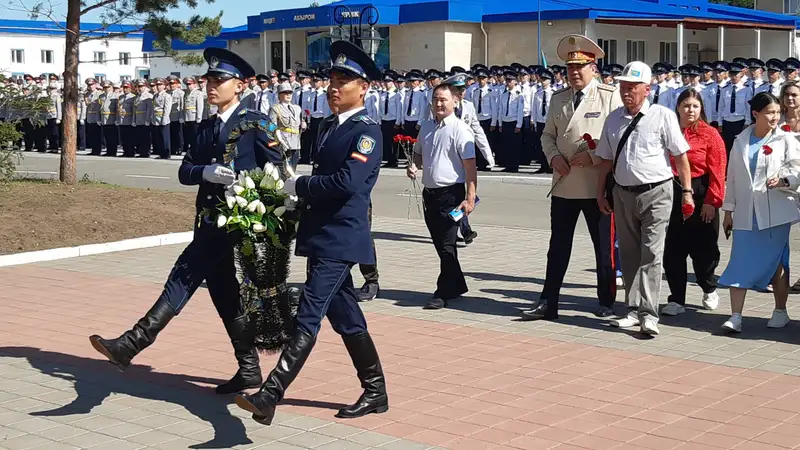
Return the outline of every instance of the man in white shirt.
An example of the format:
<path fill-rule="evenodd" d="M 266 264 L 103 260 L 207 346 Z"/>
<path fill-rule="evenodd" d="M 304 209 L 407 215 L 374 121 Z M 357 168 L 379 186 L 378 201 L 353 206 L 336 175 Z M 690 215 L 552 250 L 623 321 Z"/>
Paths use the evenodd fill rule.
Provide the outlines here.
<path fill-rule="evenodd" d="M 422 84 L 424 80 L 422 73 L 416 70 L 412 70 L 407 74 L 406 79 L 410 84 L 410 88 L 403 96 L 403 107 L 401 113 L 398 118 L 397 124 L 402 126 L 403 134 L 412 137 L 416 137 L 418 132 L 418 124 L 423 118 L 423 114 L 425 110 L 426 97 L 425 93 L 422 89 Z"/>
<path fill-rule="evenodd" d="M 410 179 L 417 178 L 418 168 L 422 167 L 423 198 L 425 209 L 425 221 L 440 259 L 440 272 L 437 283 L 437 288 L 425 309 L 440 309 L 447 306 L 448 302 L 459 297 L 469 291 L 458 259 L 456 243 L 459 226 L 458 221 L 472 212 L 475 207 L 477 184 L 477 172 L 475 162 L 475 146 L 472 132 L 468 125 L 454 115 L 458 92 L 456 87 L 444 83 L 433 89 L 433 100 L 432 109 L 434 120 L 423 121 L 414 150 L 413 160 L 406 171 Z"/>
<path fill-rule="evenodd" d="M 764 79 L 763 76 L 766 65 L 764 62 L 756 58 L 747 59 L 751 77 L 749 86 L 752 93 L 751 97 L 754 97 L 758 93 L 768 91 L 770 86 Z"/>
<path fill-rule="evenodd" d="M 768 76 L 769 88 L 769 92 L 779 98 L 782 87 L 783 83 L 782 71 L 784 70 L 784 65 L 781 60 L 774 58 L 767 61 L 766 65 Z"/>
<path fill-rule="evenodd" d="M 489 71 L 484 67 L 479 67 L 473 71 L 478 80 L 471 94 L 471 99 L 477 114 L 477 118 L 485 134 L 491 143 L 492 130 L 491 132 L 493 118 L 496 113 L 496 103 L 493 89 L 488 82 L 490 75 Z M 488 162 L 481 153 L 476 154 L 476 162 L 478 170 L 483 171 L 490 171 Z"/>
<path fill-rule="evenodd" d="M 521 159 L 522 138 L 521 131 L 523 125 L 524 111 L 524 95 L 521 88 L 517 84 L 517 73 L 509 70 L 504 73 L 506 84 L 506 90 L 498 98 L 498 105 L 494 122 L 494 126 L 499 126 L 502 138 L 502 150 L 497 154 L 499 164 L 504 166 L 503 172 L 517 173 Z"/>
<path fill-rule="evenodd" d="M 712 89 L 709 93 L 709 98 L 713 99 L 712 103 L 706 106 L 706 115 L 710 125 L 720 129 L 721 121 L 719 115 L 722 105 L 722 96 L 724 89 L 729 85 L 729 75 L 728 71 L 730 67 L 729 63 L 722 61 L 717 61 L 713 63 L 714 69 L 714 76 L 716 81 L 714 86 L 707 89 Z"/>
<path fill-rule="evenodd" d="M 255 77 L 258 83 L 259 90 L 255 95 L 254 109 L 264 114 L 269 115 L 271 107 L 274 104 L 273 99 L 273 93 L 269 86 L 270 78 L 263 74 L 260 74 Z"/>
<path fill-rule="evenodd" d="M 380 97 L 377 105 L 380 121 L 383 139 L 383 150 L 386 163 L 383 167 L 398 167 L 398 147 L 394 140 L 399 131 L 397 124 L 402 112 L 403 101 L 402 94 L 395 88 L 395 75 L 388 71 L 384 73 L 384 81 L 386 85 L 386 90 L 380 93 Z"/>
<path fill-rule="evenodd" d="M 669 222 L 673 203 L 673 174 L 669 156 L 673 156 L 683 190 L 683 203 L 693 206 L 690 169 L 686 153 L 689 149 L 674 112 L 659 105 L 650 105 L 647 99 L 650 89 L 651 70 L 644 62 L 635 61 L 628 64 L 619 78 L 623 106 L 611 112 L 604 125 L 595 155 L 603 160 L 600 164 L 601 176 L 598 181 L 597 202 L 602 212 L 614 215 L 618 235 L 622 269 L 625 282 L 628 307 L 639 309 L 611 324 L 620 327 L 641 326 L 641 332 L 650 336 L 658 334 L 658 307 L 662 276 L 662 264 L 667 226 Z M 613 210 L 606 196 L 607 179 L 605 174 L 613 172 L 615 183 L 613 189 Z"/>
<path fill-rule="evenodd" d="M 729 155 L 735 139 L 744 128 L 750 124 L 751 120 L 750 106 L 749 102 L 752 98 L 752 92 L 743 79 L 745 67 L 738 63 L 731 63 L 728 71 L 731 77 L 731 82 L 727 87 L 722 90 L 721 97 L 720 108 L 718 112 L 718 116 L 722 129 L 722 136 L 726 146 L 726 150 Z"/>
<path fill-rule="evenodd" d="M 542 149 L 541 138 L 545 125 L 550 106 L 552 102 L 553 89 L 551 85 L 554 75 L 550 70 L 543 68 L 538 71 L 538 76 L 543 86 L 534 94 L 532 103 L 531 126 L 535 134 L 533 143 L 534 145 L 534 159 L 540 164 L 540 168 L 534 173 L 552 173 L 552 170 Z"/>

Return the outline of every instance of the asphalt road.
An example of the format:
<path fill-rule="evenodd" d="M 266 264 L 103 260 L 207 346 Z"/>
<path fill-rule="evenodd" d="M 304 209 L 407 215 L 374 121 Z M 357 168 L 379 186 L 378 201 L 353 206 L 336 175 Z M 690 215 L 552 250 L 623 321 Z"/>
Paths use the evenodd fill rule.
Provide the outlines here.
<path fill-rule="evenodd" d="M 529 173 L 507 174 L 500 172 L 479 172 L 478 193 L 481 203 L 471 217 L 471 222 L 478 233 L 482 224 L 488 225 L 550 231 L 550 204 L 547 194 L 550 188 L 550 175 L 531 175 L 532 169 L 522 169 Z M 180 158 L 171 160 L 114 158 L 78 155 L 78 177 L 132 187 L 182 191 L 195 191 L 194 187 L 181 185 L 177 179 L 177 169 L 180 163 Z M 421 219 L 416 198 L 412 195 L 411 182 L 405 175 L 405 169 L 383 169 L 373 193 L 373 206 L 375 215 L 383 217 Z M 58 179 L 59 155 L 52 154 L 23 153 L 17 171 L 20 176 Z M 796 226 L 792 228 L 792 248 L 800 248 L 800 232 Z M 583 219 L 578 220 L 577 232 L 586 236 L 587 232 Z M 308 174 L 312 168 L 306 165 L 300 167 L 299 172 Z M 720 246 L 728 246 L 729 242 L 720 237 Z M 421 196 L 418 201 L 421 206 Z"/>

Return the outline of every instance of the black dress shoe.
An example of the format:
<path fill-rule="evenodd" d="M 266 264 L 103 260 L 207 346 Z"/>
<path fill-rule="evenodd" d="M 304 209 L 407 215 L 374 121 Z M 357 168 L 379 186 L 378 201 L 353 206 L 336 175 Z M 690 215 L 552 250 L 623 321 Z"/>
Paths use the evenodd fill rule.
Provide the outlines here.
<path fill-rule="evenodd" d="M 443 308 L 447 306 L 447 302 L 444 300 L 438 297 L 433 297 L 435 298 L 430 299 L 427 304 L 423 307 L 423 309 L 432 310 L 438 310 Z"/>
<path fill-rule="evenodd" d="M 529 310 L 522 312 L 522 316 L 523 320 L 531 321 L 536 320 L 558 320 L 558 311 L 550 311 L 546 303 L 540 303 L 533 308 Z"/>
<path fill-rule="evenodd" d="M 594 313 L 595 316 L 601 318 L 605 318 L 610 317 L 614 315 L 614 313 L 612 309 L 604 306 L 600 306 L 598 310 Z"/>
<path fill-rule="evenodd" d="M 364 284 L 358 293 L 358 302 L 365 302 L 370 301 L 374 299 L 379 295 L 380 291 L 379 286 L 377 282 L 365 282 Z"/>
<path fill-rule="evenodd" d="M 471 244 L 478 235 L 477 232 L 471 231 L 470 231 L 467 236 L 464 237 L 464 243 L 467 245 Z"/>

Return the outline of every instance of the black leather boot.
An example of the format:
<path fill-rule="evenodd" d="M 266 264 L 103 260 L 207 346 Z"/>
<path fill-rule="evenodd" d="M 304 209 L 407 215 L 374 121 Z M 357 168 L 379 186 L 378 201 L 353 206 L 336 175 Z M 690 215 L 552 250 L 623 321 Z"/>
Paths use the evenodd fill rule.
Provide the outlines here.
<path fill-rule="evenodd" d="M 252 418 L 262 424 L 270 425 L 274 417 L 276 406 L 283 399 L 286 389 L 294 380 L 305 363 L 315 343 L 315 338 L 298 327 L 295 331 L 291 341 L 281 354 L 276 366 L 269 375 L 259 391 L 252 395 L 236 395 L 235 402 L 241 408 L 254 414 Z"/>
<path fill-rule="evenodd" d="M 253 344 L 254 330 L 250 329 L 248 315 L 243 315 L 224 325 L 226 329 L 233 345 L 234 353 L 239 365 L 239 369 L 232 379 L 216 387 L 215 392 L 222 395 L 241 392 L 246 389 L 260 386 L 263 380 L 259 364 L 259 358 L 258 353 Z"/>
<path fill-rule="evenodd" d="M 127 368 L 135 356 L 154 342 L 159 332 L 165 328 L 172 318 L 176 315 L 171 305 L 165 300 L 159 299 L 144 316 L 132 328 L 116 339 L 104 339 L 96 334 L 89 337 L 90 341 L 95 350 L 107 357 L 109 361 L 123 370 Z"/>
<path fill-rule="evenodd" d="M 355 404 L 341 409 L 335 417 L 342 418 L 356 418 L 372 413 L 383 413 L 388 411 L 388 398 L 385 380 L 378 354 L 374 344 L 368 332 L 364 332 L 353 336 L 344 336 L 343 340 L 355 367 L 364 392 Z"/>

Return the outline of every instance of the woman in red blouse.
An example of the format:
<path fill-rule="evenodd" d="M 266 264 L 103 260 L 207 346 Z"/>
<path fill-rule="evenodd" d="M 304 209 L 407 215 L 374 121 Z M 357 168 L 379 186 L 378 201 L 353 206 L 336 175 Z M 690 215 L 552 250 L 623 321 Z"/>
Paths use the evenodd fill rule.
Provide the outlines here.
<path fill-rule="evenodd" d="M 685 312 L 687 277 L 687 257 L 691 257 L 697 282 L 704 294 L 702 302 L 705 309 L 712 310 L 717 308 L 719 300 L 714 272 L 719 263 L 720 253 L 718 245 L 719 227 L 718 209 L 722 206 L 725 191 L 726 157 L 725 145 L 718 131 L 706 122 L 701 94 L 690 87 L 678 96 L 676 111 L 685 137 L 690 146 L 688 157 L 691 168 L 694 202 L 697 207 L 688 219 L 683 220 L 681 193 L 676 191 L 674 204 L 665 242 L 664 269 L 671 293 L 661 313 L 672 316 Z M 675 190 L 681 190 L 680 184 L 675 184 Z"/>

